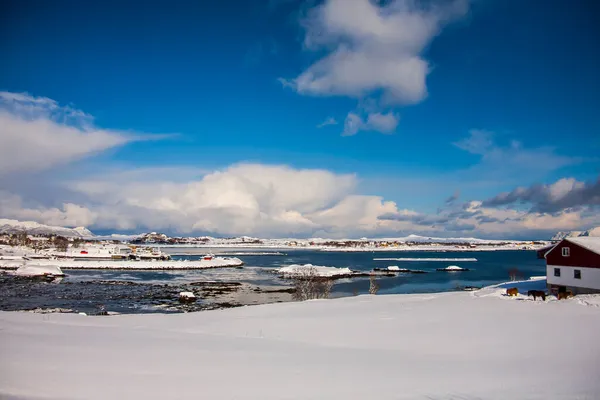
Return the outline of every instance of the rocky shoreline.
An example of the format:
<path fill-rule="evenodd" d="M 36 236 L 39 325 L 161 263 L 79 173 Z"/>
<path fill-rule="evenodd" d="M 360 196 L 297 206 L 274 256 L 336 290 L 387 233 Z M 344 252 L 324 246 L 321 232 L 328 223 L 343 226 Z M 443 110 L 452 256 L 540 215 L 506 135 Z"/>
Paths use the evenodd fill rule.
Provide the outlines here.
<path fill-rule="evenodd" d="M 257 304 L 292 301 L 294 288 L 284 287 L 256 286 L 247 283 L 231 282 L 201 281 L 182 284 L 158 284 L 123 281 L 99 280 L 76 282 L 14 276 L 0 273 L 0 309 L 5 311 L 60 312 L 85 313 L 89 315 L 108 315 L 126 313 L 166 313 L 189 312 L 229 308 Z M 182 292 L 192 292 L 198 300 L 188 303 L 181 303 L 178 296 Z"/>

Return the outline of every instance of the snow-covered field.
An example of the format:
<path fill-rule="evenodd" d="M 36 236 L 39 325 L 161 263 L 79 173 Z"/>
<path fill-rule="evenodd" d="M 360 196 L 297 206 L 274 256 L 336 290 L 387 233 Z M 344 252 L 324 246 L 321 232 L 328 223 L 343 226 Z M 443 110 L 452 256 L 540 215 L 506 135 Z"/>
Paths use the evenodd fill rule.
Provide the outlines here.
<path fill-rule="evenodd" d="M 139 315 L 91 317 L 72 314 L 44 315 L 21 312 L 0 312 L 0 398 L 31 399 L 161 399 L 170 398 L 244 399 L 600 399 L 599 361 L 600 301 L 594 296 L 546 302 L 500 296 L 505 288 L 497 287 L 480 294 L 460 292 L 439 294 L 370 296 L 246 307 L 226 310 L 174 315 Z"/>
<path fill-rule="evenodd" d="M 0 268 L 17 268 L 21 265 L 38 265 L 45 266 L 49 265 L 56 266 L 62 269 L 119 269 L 142 270 L 176 270 L 199 269 L 233 267 L 242 266 L 243 262 L 239 258 L 221 257 L 216 257 L 210 260 L 200 260 L 188 261 L 184 260 L 166 261 L 106 261 L 62 259 L 48 260 L 16 261 L 15 260 L 5 261 L 0 260 Z"/>

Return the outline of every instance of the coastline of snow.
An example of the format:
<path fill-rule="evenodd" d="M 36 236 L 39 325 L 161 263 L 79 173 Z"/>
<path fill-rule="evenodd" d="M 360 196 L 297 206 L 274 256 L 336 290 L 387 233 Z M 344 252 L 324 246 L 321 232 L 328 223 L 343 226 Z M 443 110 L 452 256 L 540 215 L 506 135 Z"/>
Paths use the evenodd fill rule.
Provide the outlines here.
<path fill-rule="evenodd" d="M 353 275 L 355 273 L 348 268 L 342 268 L 322 266 L 318 266 L 310 264 L 300 265 L 295 264 L 288 266 L 279 268 L 277 272 L 286 278 L 318 277 L 326 278 L 339 277 L 345 277 Z"/>
<path fill-rule="evenodd" d="M 185 260 L 169 261 L 106 261 L 84 260 L 61 259 L 55 260 L 37 260 L 30 262 L 25 262 L 25 265 L 54 265 L 64 269 L 99 269 L 132 270 L 178 270 L 201 269 L 217 268 L 240 267 L 243 265 L 243 261 L 238 258 L 220 257 L 215 257 L 210 260 L 199 260 L 189 261 Z M 23 264 L 14 261 L 10 262 L 4 262 L 0 259 L 0 268 L 10 269 L 14 269 Z"/>
<path fill-rule="evenodd" d="M 358 398 L 399 399 L 460 397 L 466 399 L 596 399 L 600 389 L 596 368 L 600 354 L 597 333 L 600 329 L 600 307 L 573 299 L 550 302 L 520 301 L 507 297 L 475 297 L 473 293 L 455 292 L 439 294 L 360 296 L 340 299 L 276 304 L 173 315 L 122 315 L 106 317 L 91 317 L 69 314 L 43 315 L 25 312 L 0 312 L 0 398 L 40 398 L 99 399 L 120 398 L 152 400 L 174 397 L 218 399 L 233 398 L 256 399 L 349 399 Z M 569 353 L 557 362 L 557 348 Z"/>

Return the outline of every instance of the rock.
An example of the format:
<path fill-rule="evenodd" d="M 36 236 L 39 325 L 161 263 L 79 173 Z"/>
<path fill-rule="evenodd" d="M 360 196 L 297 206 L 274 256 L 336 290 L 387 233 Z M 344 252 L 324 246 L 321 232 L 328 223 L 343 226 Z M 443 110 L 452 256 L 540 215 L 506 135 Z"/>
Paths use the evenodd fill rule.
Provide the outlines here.
<path fill-rule="evenodd" d="M 196 300 L 196 296 L 191 292 L 180 292 L 179 295 L 179 302 L 184 303 L 188 303 L 195 302 Z"/>

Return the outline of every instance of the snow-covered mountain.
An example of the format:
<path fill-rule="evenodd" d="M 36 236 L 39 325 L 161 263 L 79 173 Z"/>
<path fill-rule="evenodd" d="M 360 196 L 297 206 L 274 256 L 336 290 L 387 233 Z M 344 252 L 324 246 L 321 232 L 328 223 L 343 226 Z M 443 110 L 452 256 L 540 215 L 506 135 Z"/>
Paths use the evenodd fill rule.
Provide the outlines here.
<path fill-rule="evenodd" d="M 596 237 L 600 237 L 600 227 L 596 227 L 585 231 L 577 231 L 557 232 L 552 238 L 552 240 L 561 240 L 565 238 L 572 237 L 589 236 Z"/>
<path fill-rule="evenodd" d="M 69 228 L 57 226 L 44 225 L 33 221 L 21 221 L 9 219 L 0 219 L 0 233 L 11 233 L 24 232 L 35 235 L 46 235 L 53 234 L 66 237 L 81 238 L 87 238 L 94 237 L 94 235 L 91 231 L 84 227 Z"/>

